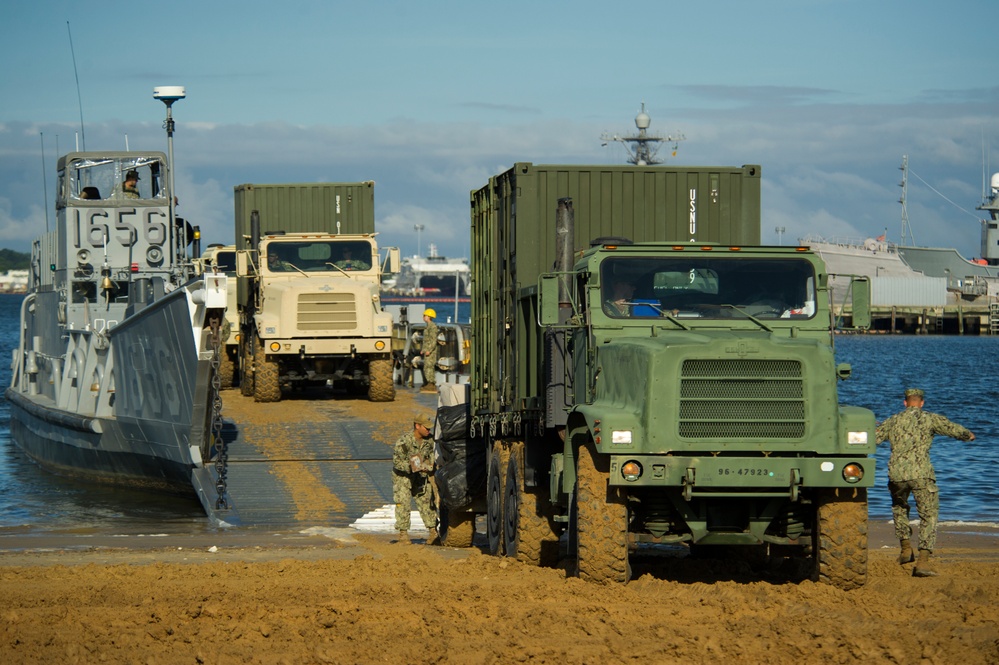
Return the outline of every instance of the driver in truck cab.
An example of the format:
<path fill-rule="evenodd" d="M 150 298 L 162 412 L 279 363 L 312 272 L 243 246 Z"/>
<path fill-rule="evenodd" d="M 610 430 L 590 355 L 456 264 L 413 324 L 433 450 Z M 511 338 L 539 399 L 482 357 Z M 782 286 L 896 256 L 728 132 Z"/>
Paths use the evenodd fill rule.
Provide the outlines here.
<path fill-rule="evenodd" d="M 268 247 L 267 260 L 268 269 L 275 272 L 295 271 L 295 267 L 293 263 L 284 259 L 276 246 Z"/>

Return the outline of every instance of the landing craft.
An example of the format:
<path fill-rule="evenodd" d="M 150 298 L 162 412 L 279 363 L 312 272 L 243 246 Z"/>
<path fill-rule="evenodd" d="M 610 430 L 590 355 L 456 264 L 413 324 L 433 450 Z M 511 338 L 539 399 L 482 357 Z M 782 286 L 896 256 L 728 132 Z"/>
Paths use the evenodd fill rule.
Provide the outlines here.
<path fill-rule="evenodd" d="M 226 307 L 226 275 L 217 272 L 198 275 L 193 258 L 199 255 L 199 230 L 176 216 L 172 168 L 172 105 L 185 97 L 184 87 L 155 87 L 153 96 L 167 104 L 168 157 L 161 152 L 73 152 L 59 158 L 56 197 L 56 229 L 33 240 L 28 290 L 21 309 L 19 343 L 13 353 L 12 382 L 5 394 L 11 405 L 11 439 L 45 469 L 71 477 L 184 494 L 196 494 L 209 515 L 221 523 L 235 523 L 226 492 L 226 457 L 221 438 L 221 402 L 213 385 L 219 362 L 219 333 Z"/>

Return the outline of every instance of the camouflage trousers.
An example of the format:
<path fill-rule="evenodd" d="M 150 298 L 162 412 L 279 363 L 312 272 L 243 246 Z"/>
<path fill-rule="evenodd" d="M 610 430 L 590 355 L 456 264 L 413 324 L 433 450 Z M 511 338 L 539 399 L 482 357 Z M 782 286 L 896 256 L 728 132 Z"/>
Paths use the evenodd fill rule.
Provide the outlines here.
<path fill-rule="evenodd" d="M 918 479 L 895 482 L 890 481 L 888 485 L 892 501 L 892 512 L 896 536 L 900 540 L 910 539 L 912 531 L 909 521 L 910 509 L 909 498 L 910 492 L 914 498 L 920 522 L 919 527 L 919 540 L 918 549 L 934 550 L 935 546 L 939 508 L 939 494 L 935 479 Z"/>
<path fill-rule="evenodd" d="M 411 521 L 411 502 L 414 498 L 419 513 L 427 528 L 435 528 L 437 521 L 436 511 L 432 503 L 432 490 L 426 476 L 418 473 L 407 474 L 394 472 L 393 477 L 393 500 L 395 504 L 395 527 L 397 531 L 409 531 Z"/>
<path fill-rule="evenodd" d="M 424 358 L 423 371 L 425 385 L 433 386 L 436 383 L 435 378 L 435 368 L 437 360 L 437 354 L 433 353 L 432 355 L 429 355 Z"/>

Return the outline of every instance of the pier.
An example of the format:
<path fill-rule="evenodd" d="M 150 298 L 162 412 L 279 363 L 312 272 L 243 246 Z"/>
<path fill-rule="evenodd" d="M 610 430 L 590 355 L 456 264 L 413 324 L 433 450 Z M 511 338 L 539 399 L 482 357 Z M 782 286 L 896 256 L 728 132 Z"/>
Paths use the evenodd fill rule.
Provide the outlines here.
<path fill-rule="evenodd" d="M 971 304 L 959 303 L 942 306 L 928 306 L 872 305 L 870 334 L 960 335 L 999 335 L 999 302 L 976 302 Z M 850 322 L 851 314 L 848 307 L 836 306 L 834 310 L 835 315 Z"/>

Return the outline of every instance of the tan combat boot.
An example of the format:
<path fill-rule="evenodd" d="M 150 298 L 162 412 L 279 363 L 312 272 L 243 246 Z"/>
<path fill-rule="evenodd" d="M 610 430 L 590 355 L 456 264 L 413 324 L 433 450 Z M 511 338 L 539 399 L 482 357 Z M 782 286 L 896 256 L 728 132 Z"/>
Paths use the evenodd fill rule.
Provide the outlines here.
<path fill-rule="evenodd" d="M 931 551 L 926 549 L 919 549 L 919 557 L 913 572 L 913 577 L 929 577 L 938 576 L 938 572 L 934 569 L 930 563 L 930 559 Z"/>
<path fill-rule="evenodd" d="M 909 539 L 900 539 L 901 550 L 898 562 L 903 565 L 915 561 L 915 556 Z"/>
<path fill-rule="evenodd" d="M 430 545 L 434 545 L 439 544 L 439 537 L 436 528 L 429 528 L 429 534 L 425 544 Z"/>
<path fill-rule="evenodd" d="M 398 537 L 396 541 L 399 544 L 408 544 L 411 542 L 407 531 L 399 531 Z"/>

